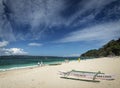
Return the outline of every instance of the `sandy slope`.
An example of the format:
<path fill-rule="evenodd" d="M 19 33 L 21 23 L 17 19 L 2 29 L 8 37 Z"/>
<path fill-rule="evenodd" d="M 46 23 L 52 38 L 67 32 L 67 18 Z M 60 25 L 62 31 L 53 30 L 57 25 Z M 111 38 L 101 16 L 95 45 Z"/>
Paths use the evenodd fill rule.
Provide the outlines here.
<path fill-rule="evenodd" d="M 0 88 L 119 88 L 120 86 L 120 57 L 114 57 L 112 58 L 103 58 L 87 60 L 81 61 L 80 63 L 76 61 L 73 61 L 69 63 L 63 63 L 62 65 L 54 66 L 47 66 L 35 68 L 31 69 L 32 68 L 17 70 L 2 72 L 0 72 Z M 60 78 L 59 74 L 58 76 L 58 71 L 62 70 L 65 71 L 69 71 L 73 69 L 77 70 L 94 71 L 100 71 L 106 73 L 113 74 L 117 75 L 116 76 L 115 80 L 110 81 L 104 80 L 102 80 L 98 83 L 90 82 L 80 81 L 65 79 Z"/>

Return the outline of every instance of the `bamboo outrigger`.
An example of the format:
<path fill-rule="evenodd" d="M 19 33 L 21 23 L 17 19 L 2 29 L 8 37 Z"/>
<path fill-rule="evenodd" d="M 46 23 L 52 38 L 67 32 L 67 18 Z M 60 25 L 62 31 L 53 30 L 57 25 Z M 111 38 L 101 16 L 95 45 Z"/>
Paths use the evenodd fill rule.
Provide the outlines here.
<path fill-rule="evenodd" d="M 114 78 L 115 80 L 114 75 L 102 73 L 100 71 L 96 72 L 83 71 L 79 71 L 74 70 L 67 72 L 59 71 L 59 72 L 61 76 L 61 78 L 69 79 L 78 80 L 87 81 L 98 82 L 100 81 L 95 79 L 108 80 L 114 80 Z"/>

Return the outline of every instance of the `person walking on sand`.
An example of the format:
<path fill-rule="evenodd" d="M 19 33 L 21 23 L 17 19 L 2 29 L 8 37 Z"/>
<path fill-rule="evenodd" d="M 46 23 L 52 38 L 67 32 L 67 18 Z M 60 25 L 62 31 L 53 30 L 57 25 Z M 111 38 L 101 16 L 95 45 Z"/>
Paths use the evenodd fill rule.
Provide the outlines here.
<path fill-rule="evenodd" d="M 39 67 L 40 65 L 39 61 L 38 63 L 37 63 Z"/>
<path fill-rule="evenodd" d="M 41 60 L 40 66 L 43 66 L 43 62 Z"/>
<path fill-rule="evenodd" d="M 78 62 L 80 62 L 80 58 L 78 58 Z"/>

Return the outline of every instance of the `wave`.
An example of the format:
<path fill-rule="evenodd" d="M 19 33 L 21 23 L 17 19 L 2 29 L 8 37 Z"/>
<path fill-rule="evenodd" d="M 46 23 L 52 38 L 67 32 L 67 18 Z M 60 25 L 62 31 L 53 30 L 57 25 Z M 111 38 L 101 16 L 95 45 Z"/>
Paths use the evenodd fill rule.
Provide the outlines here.
<path fill-rule="evenodd" d="M 37 67 L 39 65 L 34 65 L 32 66 L 27 66 L 15 67 L 10 68 L 0 69 L 0 72 L 5 71 L 15 70 L 19 69 L 23 69 L 28 68 Z"/>

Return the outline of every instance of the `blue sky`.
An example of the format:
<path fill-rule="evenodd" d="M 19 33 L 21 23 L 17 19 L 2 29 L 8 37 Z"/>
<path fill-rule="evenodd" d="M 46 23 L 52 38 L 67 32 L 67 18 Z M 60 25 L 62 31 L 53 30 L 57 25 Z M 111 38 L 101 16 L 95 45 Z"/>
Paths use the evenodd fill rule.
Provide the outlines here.
<path fill-rule="evenodd" d="M 120 38 L 120 0 L 67 0 L 0 0 L 0 55 L 30 55 L 51 56 L 80 56 L 80 55 L 88 50 L 93 49 L 97 49 L 109 41 L 113 39 L 117 39 Z"/>

